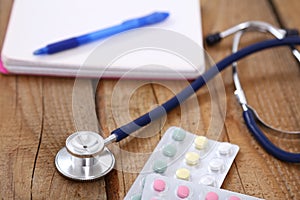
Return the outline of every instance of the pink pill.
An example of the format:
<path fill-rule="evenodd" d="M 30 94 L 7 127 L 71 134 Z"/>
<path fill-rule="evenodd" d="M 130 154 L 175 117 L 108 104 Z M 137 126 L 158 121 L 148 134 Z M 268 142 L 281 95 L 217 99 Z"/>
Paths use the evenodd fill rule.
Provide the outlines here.
<path fill-rule="evenodd" d="M 181 198 L 187 198 L 188 197 L 190 192 L 188 187 L 186 186 L 179 186 L 177 190 L 177 196 Z"/>
<path fill-rule="evenodd" d="M 205 200 L 218 200 L 219 199 L 218 195 L 214 192 L 210 192 L 206 194 Z"/>
<path fill-rule="evenodd" d="M 160 179 L 156 179 L 154 182 L 153 187 L 155 191 L 161 192 L 165 190 L 166 185 L 164 181 Z"/>
<path fill-rule="evenodd" d="M 227 199 L 230 200 L 242 200 L 238 197 L 234 196 L 231 196 Z"/>

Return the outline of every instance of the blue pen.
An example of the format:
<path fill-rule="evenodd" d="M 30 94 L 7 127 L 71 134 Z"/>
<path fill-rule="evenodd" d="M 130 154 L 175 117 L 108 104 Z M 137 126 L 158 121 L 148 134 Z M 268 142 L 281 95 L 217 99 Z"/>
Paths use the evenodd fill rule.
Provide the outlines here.
<path fill-rule="evenodd" d="M 84 44 L 97 40 L 105 38 L 121 32 L 153 24 L 158 23 L 166 19 L 169 15 L 169 13 L 165 12 L 155 12 L 151 14 L 143 17 L 142 17 L 125 21 L 122 23 L 118 25 L 97 31 L 79 36 L 64 40 L 50 44 L 44 47 L 37 50 L 33 53 L 34 55 L 53 54 L 62 51 L 77 47 Z"/>

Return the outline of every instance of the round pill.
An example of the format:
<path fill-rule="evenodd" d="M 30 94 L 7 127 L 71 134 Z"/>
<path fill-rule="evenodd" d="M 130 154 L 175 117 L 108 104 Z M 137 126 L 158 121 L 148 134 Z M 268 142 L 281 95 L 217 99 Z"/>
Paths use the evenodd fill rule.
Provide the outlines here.
<path fill-rule="evenodd" d="M 154 172 L 159 173 L 164 173 L 166 171 L 167 167 L 167 163 L 165 161 L 161 160 L 156 160 L 153 165 L 153 168 Z"/>
<path fill-rule="evenodd" d="M 142 199 L 142 195 L 141 194 L 137 194 L 133 196 L 132 195 L 131 200 L 141 200 Z"/>
<path fill-rule="evenodd" d="M 194 165 L 198 164 L 199 158 L 200 158 L 199 154 L 198 154 L 195 152 L 188 152 L 187 154 L 186 152 L 185 159 L 185 160 L 188 165 Z"/>
<path fill-rule="evenodd" d="M 231 196 L 227 199 L 230 200 L 241 200 L 239 197 L 235 196 Z"/>
<path fill-rule="evenodd" d="M 188 169 L 184 168 L 181 168 L 176 171 L 176 176 L 178 179 L 189 180 L 190 175 L 190 171 Z"/>
<path fill-rule="evenodd" d="M 166 185 L 165 181 L 164 181 L 160 179 L 156 179 L 153 184 L 153 187 L 155 191 L 160 192 L 164 191 L 166 186 Z"/>
<path fill-rule="evenodd" d="M 219 199 L 218 195 L 214 192 L 208 192 L 205 197 L 205 200 L 218 200 Z"/>
<path fill-rule="evenodd" d="M 220 144 L 218 148 L 218 150 L 221 155 L 229 155 L 231 153 L 231 149 L 232 145 L 230 143 L 224 142 Z"/>
<path fill-rule="evenodd" d="M 194 141 L 194 144 L 197 149 L 201 150 L 205 148 L 207 146 L 208 140 L 206 137 L 202 136 L 197 136 Z"/>
<path fill-rule="evenodd" d="M 215 186 L 215 178 L 213 176 L 209 175 L 205 175 L 200 178 L 200 183 L 207 186 Z"/>
<path fill-rule="evenodd" d="M 223 169 L 224 163 L 223 159 L 219 158 L 214 158 L 209 162 L 209 166 L 212 171 L 221 171 Z"/>
<path fill-rule="evenodd" d="M 172 137 L 175 141 L 183 141 L 185 139 L 186 133 L 184 130 L 180 129 L 175 129 L 177 130 L 174 130 Z"/>
<path fill-rule="evenodd" d="M 181 185 L 181 187 L 180 185 L 177 189 L 177 196 L 181 198 L 187 198 L 189 196 L 190 192 L 189 188 L 186 186 Z"/>
<path fill-rule="evenodd" d="M 173 157 L 176 153 L 177 151 L 175 146 L 171 144 L 166 145 L 163 149 L 163 154 L 168 157 Z"/>

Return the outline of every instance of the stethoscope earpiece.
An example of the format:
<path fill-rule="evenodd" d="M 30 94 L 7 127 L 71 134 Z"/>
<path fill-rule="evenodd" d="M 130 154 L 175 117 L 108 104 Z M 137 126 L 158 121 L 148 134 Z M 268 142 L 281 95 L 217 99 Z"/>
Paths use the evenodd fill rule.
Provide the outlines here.
<path fill-rule="evenodd" d="M 71 179 L 75 180 L 84 181 L 88 181 L 97 179 L 105 175 L 111 171 L 115 163 L 115 159 L 112 153 L 105 146 L 103 138 L 98 134 L 94 132 L 86 131 L 79 131 L 81 132 L 76 132 L 69 136 L 66 141 L 66 146 L 59 151 L 56 156 L 55 161 L 55 165 L 58 171 L 64 176 Z"/>

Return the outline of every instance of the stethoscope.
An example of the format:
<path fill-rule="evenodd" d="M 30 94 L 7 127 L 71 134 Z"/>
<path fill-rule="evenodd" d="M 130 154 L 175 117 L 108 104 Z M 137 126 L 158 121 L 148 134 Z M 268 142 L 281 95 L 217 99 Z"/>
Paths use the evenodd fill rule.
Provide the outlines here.
<path fill-rule="evenodd" d="M 233 63 L 233 76 L 236 89 L 236 94 L 243 109 L 243 116 L 248 128 L 252 133 L 256 139 L 266 150 L 270 154 L 283 161 L 296 163 L 300 163 L 300 153 L 292 153 L 281 150 L 268 140 L 268 139 L 260 130 L 256 124 L 253 111 L 248 105 L 243 91 L 237 75 L 236 64 L 235 62 L 253 53 L 269 48 L 280 46 L 291 46 L 294 55 L 299 59 L 299 53 L 292 45 L 300 45 L 300 37 L 285 37 L 291 33 L 282 29 L 275 28 L 269 24 L 261 22 L 245 22 L 223 32 L 212 35 L 207 40 L 213 40 L 212 44 L 231 34 L 238 33 L 235 37 L 233 48 L 234 53 L 213 66 L 175 96 L 163 104 L 155 108 L 149 112 L 122 126 L 112 131 L 110 136 L 104 139 L 98 133 L 87 131 L 82 131 L 74 133 L 67 138 L 65 147 L 58 152 L 55 159 L 55 165 L 58 171 L 64 176 L 70 179 L 84 181 L 97 179 L 105 175 L 111 171 L 115 164 L 115 159 L 113 154 L 106 146 L 113 142 L 118 142 L 139 129 L 164 116 L 170 111 L 179 105 L 203 86 L 216 75 L 228 66 Z M 253 30 L 272 33 L 277 39 L 269 40 L 257 43 L 237 51 L 239 39 L 245 30 Z M 293 30 L 291 35 L 295 35 Z M 294 134 L 300 133 L 296 131 Z"/>
<path fill-rule="evenodd" d="M 237 69 L 237 62 L 232 62 L 232 73 L 234 84 L 236 89 L 234 93 L 236 95 L 237 99 L 243 110 L 243 117 L 248 128 L 256 139 L 266 151 L 278 159 L 283 161 L 290 162 L 300 162 L 300 154 L 287 152 L 279 148 L 270 141 L 263 133 L 259 128 L 255 121 L 256 120 L 260 122 L 264 126 L 275 131 L 292 135 L 299 135 L 300 131 L 290 131 L 282 130 L 273 127 L 262 120 L 257 113 L 247 102 L 245 94 L 240 82 Z M 223 32 L 210 35 L 206 38 L 206 40 L 210 46 L 231 34 L 235 34 L 233 41 L 232 49 L 232 53 L 236 53 L 238 50 L 238 46 L 242 35 L 247 31 L 252 30 L 256 30 L 262 32 L 268 32 L 272 34 L 275 38 L 280 39 L 290 36 L 298 35 L 297 30 L 290 30 L 278 29 L 269 24 L 264 22 L 254 21 L 242 23 Z M 291 46 L 290 47 L 294 56 L 300 64 L 300 53 L 295 47 Z"/>

